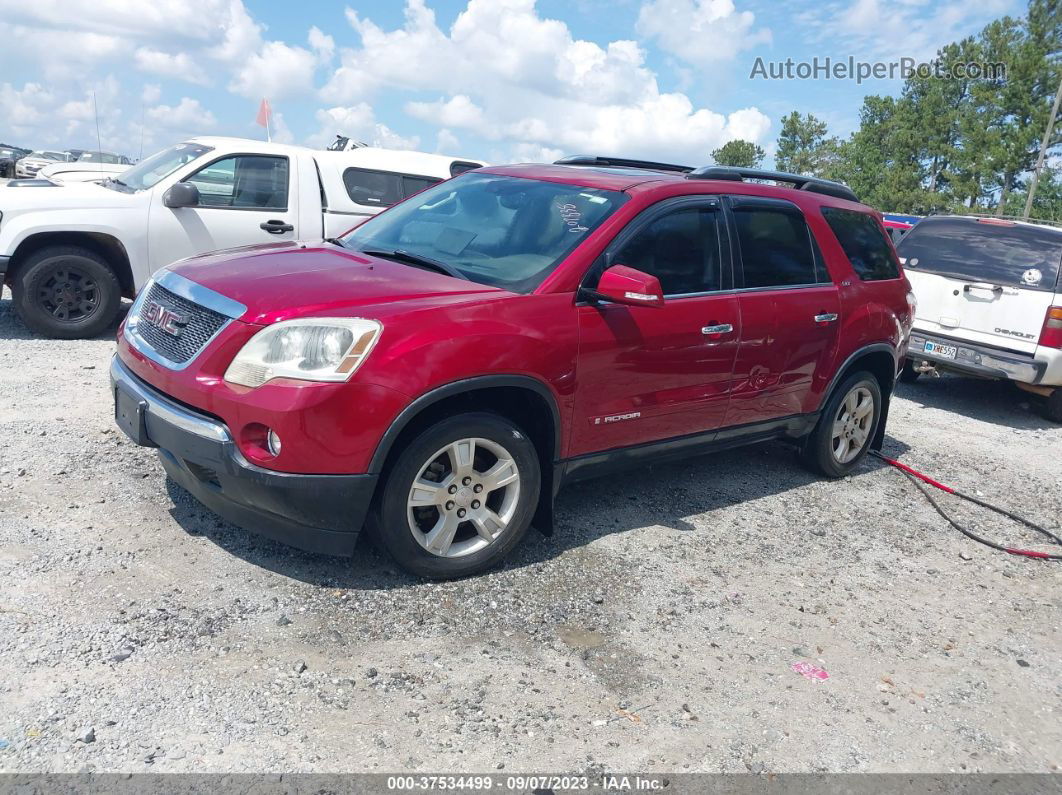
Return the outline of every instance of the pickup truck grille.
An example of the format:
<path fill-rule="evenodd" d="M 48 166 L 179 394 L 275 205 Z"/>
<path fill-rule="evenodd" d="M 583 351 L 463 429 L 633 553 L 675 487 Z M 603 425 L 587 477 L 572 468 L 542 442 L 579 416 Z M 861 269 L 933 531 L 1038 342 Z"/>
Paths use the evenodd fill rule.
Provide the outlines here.
<path fill-rule="evenodd" d="M 154 282 L 145 298 L 136 327 L 136 334 L 162 357 L 175 364 L 182 365 L 191 360 L 222 327 L 229 320 L 226 316 L 181 297 Z M 167 313 L 160 326 L 152 314 L 159 314 L 152 305 L 159 307 Z"/>

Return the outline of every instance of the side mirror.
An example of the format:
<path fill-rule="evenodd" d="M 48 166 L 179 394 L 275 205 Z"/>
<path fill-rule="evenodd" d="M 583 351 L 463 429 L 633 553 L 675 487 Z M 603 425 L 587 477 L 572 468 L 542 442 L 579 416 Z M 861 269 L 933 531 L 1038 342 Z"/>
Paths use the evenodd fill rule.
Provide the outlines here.
<path fill-rule="evenodd" d="M 198 189 L 194 184 L 186 182 L 178 182 L 169 188 L 163 195 L 163 203 L 165 207 L 176 209 L 176 208 L 195 207 L 199 205 L 200 197 Z"/>
<path fill-rule="evenodd" d="M 654 276 L 624 265 L 618 264 L 607 268 L 601 276 L 596 289 L 581 291 L 590 297 L 623 305 L 658 307 L 664 305 L 664 299 L 658 278 Z"/>

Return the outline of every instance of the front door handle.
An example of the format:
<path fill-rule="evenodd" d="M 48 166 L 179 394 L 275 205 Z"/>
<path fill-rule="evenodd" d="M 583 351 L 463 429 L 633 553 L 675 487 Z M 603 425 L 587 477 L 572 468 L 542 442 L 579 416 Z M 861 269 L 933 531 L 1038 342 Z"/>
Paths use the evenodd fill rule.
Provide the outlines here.
<path fill-rule="evenodd" d="M 281 233 L 294 231 L 294 226 L 282 220 L 273 219 L 264 222 L 260 224 L 260 228 L 269 233 L 274 234 L 281 234 Z"/>
<path fill-rule="evenodd" d="M 717 335 L 726 334 L 732 332 L 733 328 L 732 324 L 719 324 L 702 327 L 701 331 L 703 335 Z"/>
<path fill-rule="evenodd" d="M 814 320 L 816 323 L 823 324 L 835 322 L 840 316 L 836 313 L 822 313 L 814 316 Z"/>
<path fill-rule="evenodd" d="M 710 340 L 717 340 L 724 334 L 728 334 L 735 329 L 730 323 L 721 323 L 714 326 L 705 326 L 701 328 L 701 333 L 705 335 Z"/>

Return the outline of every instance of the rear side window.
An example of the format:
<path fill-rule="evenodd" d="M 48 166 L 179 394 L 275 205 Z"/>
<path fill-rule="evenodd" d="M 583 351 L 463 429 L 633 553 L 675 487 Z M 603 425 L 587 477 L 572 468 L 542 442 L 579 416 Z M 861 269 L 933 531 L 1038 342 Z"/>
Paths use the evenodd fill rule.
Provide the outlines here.
<path fill-rule="evenodd" d="M 344 185 L 351 200 L 359 204 L 374 206 L 390 206 L 443 180 L 439 178 L 367 169 L 349 168 L 344 171 L 343 177 Z"/>
<path fill-rule="evenodd" d="M 807 285 L 827 280 L 823 269 L 819 266 L 813 249 L 811 233 L 798 209 L 752 205 L 735 207 L 733 211 L 743 270 L 745 288 L 761 288 Z"/>
<path fill-rule="evenodd" d="M 886 280 L 899 278 L 900 274 L 899 264 L 876 219 L 864 213 L 834 208 L 823 208 L 823 214 L 857 275 L 864 281 Z"/>
<path fill-rule="evenodd" d="M 962 280 L 1007 286 L 1054 291 L 1062 261 L 1062 231 L 1041 227 L 984 222 L 976 219 L 939 217 L 922 220 L 906 234 L 898 246 L 898 252 L 906 267 L 915 272 L 927 272 Z"/>

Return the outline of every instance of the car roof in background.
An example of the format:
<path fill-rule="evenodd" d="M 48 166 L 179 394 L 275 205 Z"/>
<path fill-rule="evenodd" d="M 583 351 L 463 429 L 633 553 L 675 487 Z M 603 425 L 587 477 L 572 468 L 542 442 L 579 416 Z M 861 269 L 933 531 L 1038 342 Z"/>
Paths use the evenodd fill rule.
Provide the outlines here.
<path fill-rule="evenodd" d="M 374 147 L 360 147 L 353 149 L 340 151 L 324 150 L 313 150 L 315 158 L 320 162 L 329 162 L 343 166 L 443 178 L 451 177 L 451 167 L 453 163 L 469 164 L 474 168 L 486 164 L 476 159 L 406 150 L 397 150 Z"/>
<path fill-rule="evenodd" d="M 933 215 L 927 217 L 916 226 L 921 226 L 928 221 L 933 222 L 928 225 L 929 230 L 937 221 L 953 221 L 958 220 L 981 225 L 986 227 L 1011 228 L 1026 228 L 1047 231 L 1062 235 L 1062 226 L 1055 225 L 1048 223 L 1040 223 L 1033 221 L 1026 221 L 1014 219 L 1007 219 L 983 216 L 955 215 Z"/>

